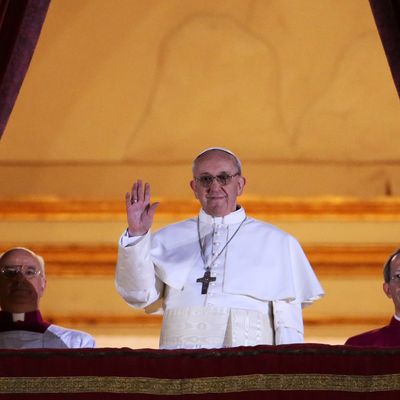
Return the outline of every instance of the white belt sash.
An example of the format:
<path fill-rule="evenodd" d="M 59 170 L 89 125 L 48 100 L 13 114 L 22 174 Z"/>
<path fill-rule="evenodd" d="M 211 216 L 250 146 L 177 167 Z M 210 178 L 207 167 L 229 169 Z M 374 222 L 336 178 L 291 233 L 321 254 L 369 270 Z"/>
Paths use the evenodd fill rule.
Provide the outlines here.
<path fill-rule="evenodd" d="M 193 307 L 169 309 L 164 312 L 163 323 L 160 339 L 160 348 L 165 349 L 188 348 L 216 348 L 242 346 L 253 346 L 263 344 L 274 344 L 274 335 L 273 322 L 269 315 L 254 310 L 238 309 L 231 309 L 227 307 Z"/>

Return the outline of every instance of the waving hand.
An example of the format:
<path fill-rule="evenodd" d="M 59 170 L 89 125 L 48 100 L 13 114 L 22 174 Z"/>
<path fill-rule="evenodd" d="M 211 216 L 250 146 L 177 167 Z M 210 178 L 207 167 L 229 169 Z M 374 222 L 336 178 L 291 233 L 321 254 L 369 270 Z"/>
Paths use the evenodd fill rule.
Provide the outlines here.
<path fill-rule="evenodd" d="M 155 211 L 159 204 L 158 202 L 151 204 L 150 201 L 150 185 L 146 182 L 143 188 L 142 180 L 138 180 L 133 184 L 131 192 L 127 192 L 125 196 L 128 227 L 128 233 L 132 236 L 138 236 L 143 235 L 148 232 L 152 224 Z"/>

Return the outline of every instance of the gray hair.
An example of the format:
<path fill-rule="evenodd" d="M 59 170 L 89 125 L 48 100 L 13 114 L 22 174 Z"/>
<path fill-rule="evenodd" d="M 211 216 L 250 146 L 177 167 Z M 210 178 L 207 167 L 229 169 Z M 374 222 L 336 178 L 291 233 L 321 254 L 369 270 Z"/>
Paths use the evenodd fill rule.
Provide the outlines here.
<path fill-rule="evenodd" d="M 28 253 L 37 260 L 40 269 L 44 278 L 45 274 L 45 263 L 43 257 L 40 256 L 35 253 L 31 250 L 27 248 L 23 247 L 13 247 L 0 254 L 0 263 L 5 256 L 14 251 L 20 250 L 24 251 Z"/>
<path fill-rule="evenodd" d="M 400 248 L 390 255 L 384 265 L 383 271 L 384 281 L 385 283 L 389 283 L 391 279 L 391 264 L 394 258 L 399 254 L 400 254 Z"/>
<path fill-rule="evenodd" d="M 231 151 L 229 149 L 221 147 L 212 147 L 204 150 L 197 155 L 192 164 L 192 169 L 193 173 L 197 162 L 197 161 L 207 153 L 213 151 L 219 151 L 223 152 L 227 154 L 231 157 L 234 162 L 240 176 L 242 172 L 242 167 L 240 159 Z"/>

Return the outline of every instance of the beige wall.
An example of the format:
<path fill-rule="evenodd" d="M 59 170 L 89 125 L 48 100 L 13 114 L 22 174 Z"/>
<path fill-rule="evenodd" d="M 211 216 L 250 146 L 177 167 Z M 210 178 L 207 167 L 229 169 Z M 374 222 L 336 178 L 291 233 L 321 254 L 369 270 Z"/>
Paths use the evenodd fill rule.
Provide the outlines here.
<path fill-rule="evenodd" d="M 297 1 L 229 0 L 223 1 L 203 0 L 116 0 L 53 0 L 30 68 L 0 146 L 0 178 L 8 183 L 0 194 L 1 198 L 36 196 L 79 198 L 120 198 L 133 179 L 139 176 L 152 182 L 155 194 L 162 196 L 189 197 L 190 163 L 194 155 L 206 146 L 219 145 L 230 147 L 242 157 L 248 182 L 246 193 L 250 196 L 307 196 L 324 195 L 357 196 L 399 195 L 399 167 L 398 158 L 400 117 L 398 100 L 368 3 L 364 0 L 309 0 Z"/>

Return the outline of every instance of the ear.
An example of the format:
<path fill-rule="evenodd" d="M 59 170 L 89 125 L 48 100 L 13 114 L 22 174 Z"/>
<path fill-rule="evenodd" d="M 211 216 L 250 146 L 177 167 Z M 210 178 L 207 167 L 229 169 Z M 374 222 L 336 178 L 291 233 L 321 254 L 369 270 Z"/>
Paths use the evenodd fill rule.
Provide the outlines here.
<path fill-rule="evenodd" d="M 384 282 L 383 285 L 383 290 L 388 298 L 392 298 L 392 295 L 389 283 Z"/>
<path fill-rule="evenodd" d="M 246 178 L 242 176 L 239 176 L 238 181 L 238 192 L 237 194 L 238 196 L 242 194 L 244 187 L 246 183 Z"/>
<path fill-rule="evenodd" d="M 197 186 L 196 188 L 196 184 L 195 180 L 191 180 L 190 182 L 190 186 L 195 196 L 195 198 L 198 198 L 196 190 Z"/>
<path fill-rule="evenodd" d="M 38 297 L 40 298 L 42 297 L 46 287 L 47 283 L 46 277 L 45 279 L 44 276 L 41 280 L 41 282 L 39 290 Z"/>

